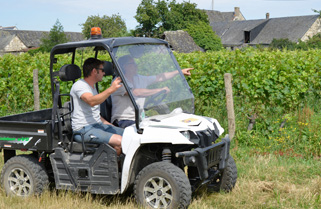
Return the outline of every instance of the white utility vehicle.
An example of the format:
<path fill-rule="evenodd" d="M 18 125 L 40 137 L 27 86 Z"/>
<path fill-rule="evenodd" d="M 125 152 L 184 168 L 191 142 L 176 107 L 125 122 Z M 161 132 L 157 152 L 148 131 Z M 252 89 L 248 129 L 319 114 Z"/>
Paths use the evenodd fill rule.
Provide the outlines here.
<path fill-rule="evenodd" d="M 224 131 L 216 119 L 194 115 L 194 96 L 167 42 L 158 39 L 133 37 L 113 38 L 103 39 L 99 34 L 88 40 L 60 44 L 51 49 L 50 60 L 50 73 L 53 103 L 53 107 L 48 109 L 8 116 L 0 118 L 0 147 L 4 152 L 4 165 L 1 175 L 1 182 L 8 195 L 27 196 L 34 194 L 40 194 L 50 182 L 54 183 L 56 188 L 77 191 L 86 191 L 96 194 L 121 194 L 132 190 L 138 203 L 147 207 L 156 208 L 186 208 L 190 204 L 192 193 L 205 186 L 212 191 L 230 191 L 234 187 L 237 177 L 237 169 L 234 161 L 229 152 L 230 142 L 228 135 L 216 141 Z M 106 76 L 120 76 L 135 111 L 135 124 L 125 128 L 122 141 L 122 155 L 118 156 L 113 148 L 107 144 L 79 143 L 74 141 L 70 123 L 70 115 L 73 110 L 73 99 L 69 93 L 72 83 L 81 77 L 80 67 L 85 58 L 84 56 L 97 57 L 105 61 L 104 68 Z M 177 75 L 165 81 L 152 84 L 146 88 L 152 89 L 166 87 L 170 91 L 163 91 L 148 97 L 140 97 L 135 95 L 133 86 L 127 79 L 118 59 L 124 55 L 129 55 L 135 59 L 138 74 L 145 76 L 153 76 L 168 72 L 177 71 Z M 110 121 L 111 113 L 111 97 L 100 105 L 102 117 Z M 31 151 L 29 155 L 16 155 L 16 150 Z M 107 88 L 98 85 L 97 90 Z"/>

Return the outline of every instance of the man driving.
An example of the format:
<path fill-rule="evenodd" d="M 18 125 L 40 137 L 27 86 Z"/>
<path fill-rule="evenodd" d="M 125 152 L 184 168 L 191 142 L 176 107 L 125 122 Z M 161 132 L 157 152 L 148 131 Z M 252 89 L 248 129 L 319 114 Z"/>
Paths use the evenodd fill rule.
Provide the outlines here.
<path fill-rule="evenodd" d="M 147 89 L 148 86 L 154 83 L 165 81 L 174 77 L 180 73 L 176 69 L 175 71 L 167 72 L 155 76 L 146 76 L 137 74 L 137 65 L 134 59 L 130 55 L 126 55 L 119 58 L 118 62 L 124 73 L 125 77 L 130 89 L 132 89 L 132 92 L 136 99 L 137 104 L 143 109 L 145 97 L 149 96 L 154 95 L 162 91 L 168 94 L 171 90 L 167 87 L 151 89 Z M 112 115 L 111 122 L 114 123 L 116 122 L 120 127 L 124 128 L 131 125 L 135 123 L 135 114 L 134 107 L 132 103 L 124 86 L 123 86 L 118 89 L 111 95 L 112 99 Z M 189 76 L 191 75 L 190 71 L 194 68 L 185 68 L 187 69 L 182 69 L 182 73 Z"/>

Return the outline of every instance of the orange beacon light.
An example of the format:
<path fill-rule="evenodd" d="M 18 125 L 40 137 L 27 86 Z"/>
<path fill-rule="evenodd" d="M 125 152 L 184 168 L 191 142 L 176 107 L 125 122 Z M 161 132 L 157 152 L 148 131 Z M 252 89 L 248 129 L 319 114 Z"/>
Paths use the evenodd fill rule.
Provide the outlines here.
<path fill-rule="evenodd" d="M 91 39 L 97 39 L 102 38 L 102 34 L 101 29 L 100 27 L 92 27 L 91 29 L 90 36 L 91 34 Z"/>

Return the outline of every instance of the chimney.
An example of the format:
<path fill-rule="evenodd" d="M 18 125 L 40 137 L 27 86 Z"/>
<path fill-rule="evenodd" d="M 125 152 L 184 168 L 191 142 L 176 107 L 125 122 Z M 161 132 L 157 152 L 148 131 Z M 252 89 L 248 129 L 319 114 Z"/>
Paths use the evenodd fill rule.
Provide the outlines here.
<path fill-rule="evenodd" d="M 270 15 L 269 13 L 266 13 L 266 19 L 269 19 Z"/>
<path fill-rule="evenodd" d="M 234 7 L 234 15 L 235 17 L 240 16 L 240 8 L 238 7 Z"/>

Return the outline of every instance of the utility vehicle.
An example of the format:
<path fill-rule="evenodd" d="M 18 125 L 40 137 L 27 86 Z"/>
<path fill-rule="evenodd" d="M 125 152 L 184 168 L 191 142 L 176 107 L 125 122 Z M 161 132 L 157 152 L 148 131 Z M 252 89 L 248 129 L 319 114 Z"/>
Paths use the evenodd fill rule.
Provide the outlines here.
<path fill-rule="evenodd" d="M 194 96 L 167 42 L 159 39 L 138 37 L 102 38 L 100 34 L 93 34 L 91 39 L 78 42 L 72 42 L 56 45 L 50 52 L 50 74 L 53 104 L 52 108 L 2 117 L 0 119 L 0 147 L 3 151 L 4 165 L 1 174 L 1 183 L 7 195 L 22 196 L 28 196 L 34 194 L 41 194 L 51 181 L 57 189 L 89 192 L 95 194 L 106 194 L 110 195 L 121 194 L 129 191 L 134 193 L 137 202 L 145 207 L 158 208 L 186 208 L 190 203 L 192 194 L 202 188 L 207 188 L 211 191 L 231 191 L 237 180 L 237 169 L 234 161 L 229 152 L 230 148 L 230 140 L 228 135 L 219 139 L 224 130 L 216 119 L 194 115 Z M 72 84 L 83 75 L 80 68 L 87 57 L 97 57 L 105 62 L 104 68 L 106 77 L 106 83 L 111 81 L 112 77 L 119 76 L 135 109 L 135 124 L 124 129 L 122 141 L 122 155 L 118 156 L 113 148 L 107 144 L 81 143 L 75 142 L 71 127 L 71 113 L 73 109 L 73 99 L 69 93 Z M 125 55 L 131 55 L 136 62 L 139 74 L 147 76 L 160 74 L 165 72 L 178 71 L 178 75 L 168 80 L 150 85 L 149 89 L 167 87 L 171 89 L 169 93 L 163 92 L 144 98 L 135 96 L 117 58 Z M 105 119 L 110 120 L 112 103 L 110 97 L 100 105 L 101 114 Z M 96 85 L 97 90 L 103 90 L 109 86 Z M 27 150 L 27 154 L 19 154 Z"/>

